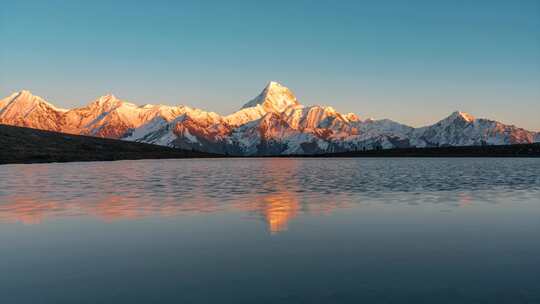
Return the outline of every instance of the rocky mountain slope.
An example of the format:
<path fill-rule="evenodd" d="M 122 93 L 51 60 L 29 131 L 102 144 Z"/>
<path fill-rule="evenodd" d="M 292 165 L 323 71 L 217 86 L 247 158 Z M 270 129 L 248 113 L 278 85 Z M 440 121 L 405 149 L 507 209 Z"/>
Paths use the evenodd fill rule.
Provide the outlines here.
<path fill-rule="evenodd" d="M 103 161 L 133 159 L 191 158 L 216 157 L 216 155 L 193 151 L 189 151 L 153 145 L 110 139 L 61 133 L 28 128 L 4 125 L 0 125 L 0 164 L 19 163 L 69 162 L 74 161 Z"/>
<path fill-rule="evenodd" d="M 119 99 L 112 95 L 103 96 L 84 107 L 68 110 L 58 108 L 27 91 L 18 92 L 0 101 L 0 123 L 68 133 L 127 140 L 202 151 L 235 155 L 272 155 L 324 153 L 393 148 L 486 145 L 501 145 L 540 142 L 540 134 L 488 119 L 478 119 L 466 113 L 456 112 L 431 126 L 415 128 L 386 119 L 379 120 L 363 119 L 353 113 L 343 114 L 328 106 L 303 106 L 290 90 L 276 82 L 270 82 L 259 95 L 249 101 L 236 112 L 226 116 L 185 106 L 148 105 L 138 106 Z"/>

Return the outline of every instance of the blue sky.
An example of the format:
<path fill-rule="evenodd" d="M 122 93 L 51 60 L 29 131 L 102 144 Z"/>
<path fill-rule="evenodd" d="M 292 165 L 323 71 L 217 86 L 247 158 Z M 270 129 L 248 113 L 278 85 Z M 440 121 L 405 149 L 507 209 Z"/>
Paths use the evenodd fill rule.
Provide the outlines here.
<path fill-rule="evenodd" d="M 363 117 L 388 118 L 416 126 L 432 123 L 455 110 L 462 110 L 479 117 L 488 117 L 534 130 L 540 130 L 540 1 L 403 1 L 139 1 L 17 1 L 2 3 L 0 25 L 0 92 L 3 96 L 24 88 L 60 106 L 71 107 L 82 105 L 107 92 L 136 103 L 186 104 L 225 114 L 235 110 L 260 91 L 269 80 L 276 80 L 291 88 L 303 104 L 329 104 L 342 112 L 354 112 Z"/>

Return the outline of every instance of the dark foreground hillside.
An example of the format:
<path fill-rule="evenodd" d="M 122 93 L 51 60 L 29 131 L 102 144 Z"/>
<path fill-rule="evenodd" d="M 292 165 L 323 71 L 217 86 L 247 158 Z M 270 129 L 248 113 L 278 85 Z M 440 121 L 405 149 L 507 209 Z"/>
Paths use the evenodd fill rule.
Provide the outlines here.
<path fill-rule="evenodd" d="M 540 143 L 532 144 L 501 145 L 491 146 L 474 146 L 452 147 L 422 148 L 404 148 L 379 150 L 359 151 L 355 151 L 339 153 L 332 153 L 317 155 L 317 157 L 540 157 Z"/>
<path fill-rule="evenodd" d="M 13 163 L 33 163 L 56 162 L 85 161 L 104 161 L 130 159 L 149 159 L 182 158 L 212 157 L 217 155 L 176 149 L 160 146 L 93 137 L 73 135 L 5 125 L 0 125 L 0 164 Z"/>

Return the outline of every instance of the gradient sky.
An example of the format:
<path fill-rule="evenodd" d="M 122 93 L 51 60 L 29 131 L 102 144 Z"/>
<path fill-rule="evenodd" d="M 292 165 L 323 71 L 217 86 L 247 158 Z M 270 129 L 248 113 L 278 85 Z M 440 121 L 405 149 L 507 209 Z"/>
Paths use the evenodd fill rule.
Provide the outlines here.
<path fill-rule="evenodd" d="M 478 117 L 487 117 L 534 130 L 540 130 L 540 1 L 497 1 L 291 1 L 80 1 L 18 0 L 3 2 L 0 8 L 0 95 L 5 96 L 16 90 L 27 89 L 59 106 L 70 107 L 83 105 L 101 95 L 111 93 L 135 103 L 185 104 L 224 114 L 232 112 L 258 93 L 269 80 L 275 80 L 291 88 L 303 104 L 328 104 L 342 112 L 355 112 L 362 117 L 388 118 L 415 126 L 430 124 L 457 110 L 466 111 Z"/>

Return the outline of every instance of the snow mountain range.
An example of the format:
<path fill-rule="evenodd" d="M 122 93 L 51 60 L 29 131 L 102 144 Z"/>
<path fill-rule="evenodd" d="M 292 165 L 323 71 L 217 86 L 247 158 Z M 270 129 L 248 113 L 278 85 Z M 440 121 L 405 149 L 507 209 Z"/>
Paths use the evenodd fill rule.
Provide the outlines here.
<path fill-rule="evenodd" d="M 478 119 L 466 113 L 457 112 L 430 126 L 415 128 L 386 119 L 379 120 L 363 119 L 352 113 L 343 114 L 328 106 L 303 106 L 296 98 L 292 91 L 276 82 L 270 82 L 258 96 L 248 102 L 238 111 L 226 116 L 186 106 L 148 105 L 139 106 L 119 99 L 112 95 L 103 96 L 83 107 L 70 110 L 58 108 L 28 91 L 20 91 L 0 100 L 0 124 L 5 124 L 68 133 L 127 140 L 202 151 L 235 155 L 272 155 L 307 154 L 404 147 L 425 147 L 514 144 L 540 142 L 540 133 L 527 130 L 488 119 Z"/>

